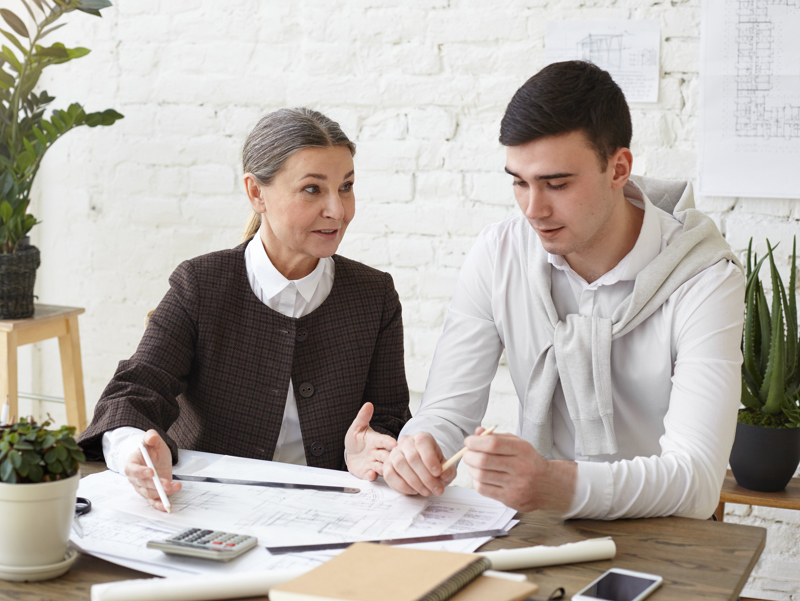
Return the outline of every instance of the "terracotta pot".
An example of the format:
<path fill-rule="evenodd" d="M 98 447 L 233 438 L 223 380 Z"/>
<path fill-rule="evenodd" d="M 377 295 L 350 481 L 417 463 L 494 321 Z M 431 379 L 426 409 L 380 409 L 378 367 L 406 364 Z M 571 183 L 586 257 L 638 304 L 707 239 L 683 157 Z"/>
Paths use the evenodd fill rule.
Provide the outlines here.
<path fill-rule="evenodd" d="M 74 517 L 76 494 L 80 477 L 79 473 L 63 480 L 41 483 L 0 483 L 0 514 L 3 523 L 0 541 L 0 566 L 28 567 L 55 564 L 64 560 Z"/>
<path fill-rule="evenodd" d="M 747 489 L 762 492 L 776 492 L 784 490 L 800 463 L 800 428 L 773 428 L 758 426 L 737 422 L 736 434 L 730 458 L 731 469 L 738 484 Z"/>

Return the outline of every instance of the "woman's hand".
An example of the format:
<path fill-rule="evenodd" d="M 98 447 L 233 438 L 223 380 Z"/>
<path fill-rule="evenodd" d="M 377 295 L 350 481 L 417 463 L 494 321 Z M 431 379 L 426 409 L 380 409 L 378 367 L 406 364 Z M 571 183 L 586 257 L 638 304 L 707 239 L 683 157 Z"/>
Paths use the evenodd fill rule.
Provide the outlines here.
<path fill-rule="evenodd" d="M 125 473 L 137 492 L 147 500 L 151 506 L 161 511 L 167 511 L 160 499 L 153 480 L 153 471 L 147 466 L 140 450 L 137 450 L 129 456 L 125 466 Z M 181 483 L 172 481 L 171 471 L 172 461 L 171 453 L 168 447 L 156 430 L 152 429 L 146 432 L 143 441 L 167 495 L 173 494 L 181 489 Z"/>
<path fill-rule="evenodd" d="M 378 433 L 369 426 L 374 410 L 373 404 L 368 402 L 363 405 L 350 427 L 345 437 L 345 457 L 349 472 L 362 479 L 372 481 L 383 474 L 383 462 L 388 457 L 390 450 L 397 445 L 397 441 L 391 436 Z"/>

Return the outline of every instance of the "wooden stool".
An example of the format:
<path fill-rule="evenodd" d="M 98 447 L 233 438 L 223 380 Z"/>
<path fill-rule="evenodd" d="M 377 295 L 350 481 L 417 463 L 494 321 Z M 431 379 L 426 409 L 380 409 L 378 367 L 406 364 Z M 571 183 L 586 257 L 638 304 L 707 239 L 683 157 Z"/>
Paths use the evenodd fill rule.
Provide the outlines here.
<path fill-rule="evenodd" d="M 784 491 L 769 493 L 753 491 L 740 487 L 736 482 L 731 470 L 728 470 L 723 484 L 717 509 L 714 513 L 719 521 L 723 521 L 726 503 L 733 503 L 778 508 L 800 510 L 800 478 L 792 478 Z M 741 597 L 739 601 L 763 601 L 758 599 Z"/>
<path fill-rule="evenodd" d="M 7 395 L 9 407 L 9 417 L 15 416 L 19 419 L 18 400 L 17 347 L 52 338 L 58 338 L 59 344 L 67 419 L 68 424 L 75 426 L 78 434 L 86 428 L 85 398 L 83 380 L 79 333 L 77 316 L 86 311 L 82 308 L 35 304 L 35 315 L 29 319 L 0 320 L 0 406 Z"/>

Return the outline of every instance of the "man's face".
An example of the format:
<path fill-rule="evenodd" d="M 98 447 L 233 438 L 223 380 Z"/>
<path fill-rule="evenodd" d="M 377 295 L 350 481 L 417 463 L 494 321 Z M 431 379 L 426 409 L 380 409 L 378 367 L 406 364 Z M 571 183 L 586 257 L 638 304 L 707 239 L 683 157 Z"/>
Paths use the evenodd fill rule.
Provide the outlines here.
<path fill-rule="evenodd" d="M 566 134 L 542 138 L 519 146 L 507 147 L 506 171 L 515 177 L 513 184 L 516 201 L 549 253 L 564 256 L 572 265 L 571 256 L 585 260 L 595 253 L 602 254 L 607 241 L 616 234 L 614 216 L 620 210 L 620 199 L 625 202 L 621 194 L 615 194 L 627 180 L 627 174 L 620 179 L 619 156 L 622 152 L 630 161 L 630 151 L 622 148 L 609 157 L 607 169 L 602 169 L 597 155 L 582 130 Z"/>

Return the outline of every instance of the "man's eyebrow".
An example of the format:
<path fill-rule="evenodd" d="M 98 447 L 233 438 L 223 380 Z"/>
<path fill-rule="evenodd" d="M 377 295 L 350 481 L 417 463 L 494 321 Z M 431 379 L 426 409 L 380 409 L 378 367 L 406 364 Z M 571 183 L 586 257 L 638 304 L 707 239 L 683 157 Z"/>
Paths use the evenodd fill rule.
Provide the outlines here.
<path fill-rule="evenodd" d="M 566 178 L 574 176 L 576 174 L 568 173 L 556 173 L 554 174 L 538 175 L 534 177 L 535 181 L 558 179 Z M 505 167 L 505 172 L 519 179 L 523 179 L 522 177 L 508 169 L 508 167 Z"/>

